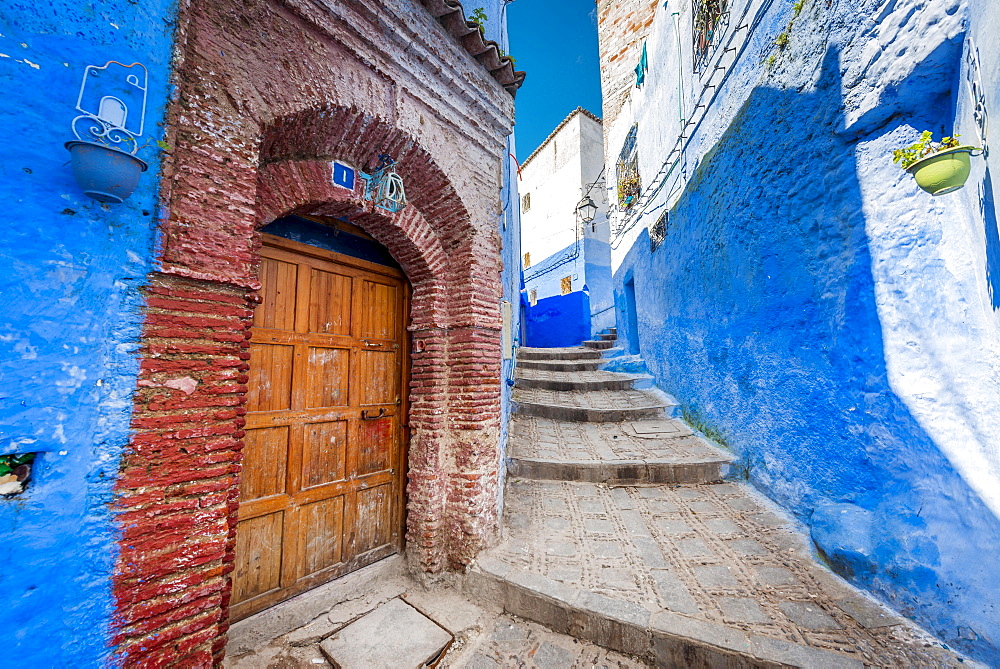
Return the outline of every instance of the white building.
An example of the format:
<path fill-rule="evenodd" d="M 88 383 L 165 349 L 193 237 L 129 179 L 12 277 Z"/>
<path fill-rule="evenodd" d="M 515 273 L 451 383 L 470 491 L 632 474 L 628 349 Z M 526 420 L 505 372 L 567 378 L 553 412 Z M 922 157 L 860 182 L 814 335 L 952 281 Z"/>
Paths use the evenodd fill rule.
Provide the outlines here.
<path fill-rule="evenodd" d="M 526 344 L 530 346 L 574 345 L 614 323 L 610 267 L 609 229 L 604 178 L 603 130 L 601 120 L 579 106 L 565 118 L 521 166 L 522 263 L 529 310 L 526 316 Z M 592 221 L 587 222 L 578 208 L 589 199 L 596 207 Z"/>

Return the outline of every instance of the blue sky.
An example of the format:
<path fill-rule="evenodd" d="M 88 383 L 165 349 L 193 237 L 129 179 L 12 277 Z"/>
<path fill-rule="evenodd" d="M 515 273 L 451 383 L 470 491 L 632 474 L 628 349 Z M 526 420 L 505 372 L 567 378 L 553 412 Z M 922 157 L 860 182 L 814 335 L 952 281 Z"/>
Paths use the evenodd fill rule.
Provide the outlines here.
<path fill-rule="evenodd" d="M 596 21 L 596 6 L 593 0 L 515 0 L 507 6 L 508 31 L 511 56 L 516 59 L 516 69 L 527 71 L 527 79 L 516 95 L 516 131 L 517 159 L 522 162 L 548 135 L 568 113 L 579 105 L 601 117 L 601 98 Z"/>

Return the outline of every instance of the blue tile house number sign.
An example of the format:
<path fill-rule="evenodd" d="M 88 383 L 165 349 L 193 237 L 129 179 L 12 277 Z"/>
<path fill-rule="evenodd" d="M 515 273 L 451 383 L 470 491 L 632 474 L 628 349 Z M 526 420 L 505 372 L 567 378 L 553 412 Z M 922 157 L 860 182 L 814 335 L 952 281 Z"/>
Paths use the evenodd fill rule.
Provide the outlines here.
<path fill-rule="evenodd" d="M 336 185 L 353 191 L 355 184 L 355 178 L 356 174 L 355 169 L 338 161 L 332 161 L 332 182 Z"/>

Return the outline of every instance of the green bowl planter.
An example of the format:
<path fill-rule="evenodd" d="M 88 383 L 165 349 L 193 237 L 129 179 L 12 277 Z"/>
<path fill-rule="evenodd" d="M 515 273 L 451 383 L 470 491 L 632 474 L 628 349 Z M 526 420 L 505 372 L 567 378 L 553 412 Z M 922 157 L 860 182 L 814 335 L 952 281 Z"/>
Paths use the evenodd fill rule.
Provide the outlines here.
<path fill-rule="evenodd" d="M 101 202 L 119 204 L 129 197 L 135 190 L 138 184 L 140 174 L 147 170 L 147 164 L 133 155 L 94 142 L 78 141 L 71 141 L 64 144 L 71 153 L 72 169 L 77 182 L 86 195 Z"/>
<path fill-rule="evenodd" d="M 932 195 L 941 195 L 955 191 L 963 187 L 970 174 L 971 168 L 970 153 L 978 149 L 972 146 L 961 146 L 944 150 L 925 157 L 906 168 L 914 177 L 919 187 Z"/>

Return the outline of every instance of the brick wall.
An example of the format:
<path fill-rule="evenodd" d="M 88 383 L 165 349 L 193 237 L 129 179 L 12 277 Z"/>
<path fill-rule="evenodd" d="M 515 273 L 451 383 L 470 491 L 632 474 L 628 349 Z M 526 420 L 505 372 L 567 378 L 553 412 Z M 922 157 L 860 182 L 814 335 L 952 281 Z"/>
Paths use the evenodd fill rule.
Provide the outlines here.
<path fill-rule="evenodd" d="M 599 49 L 603 102 L 603 120 L 606 128 L 613 127 L 624 102 L 635 83 L 634 69 L 641 54 L 641 48 L 651 29 L 657 2 L 648 0 L 597 0 Z M 605 156 L 618 155 L 610 152 L 605 145 Z"/>
<path fill-rule="evenodd" d="M 221 662 L 228 628 L 229 576 L 233 566 L 252 308 L 256 303 L 259 227 L 289 213 L 345 216 L 387 246 L 413 285 L 411 333 L 415 341 L 410 401 L 410 454 L 407 511 L 407 549 L 423 570 L 462 569 L 497 536 L 500 396 L 500 240 L 495 226 L 499 215 L 500 165 L 513 111 L 510 95 L 415 2 L 304 3 L 224 0 L 184 5 L 178 35 L 177 95 L 168 116 L 168 142 L 174 147 L 164 173 L 161 265 L 149 280 L 132 438 L 117 487 L 117 507 L 123 535 L 114 586 L 118 607 L 116 647 L 121 661 L 131 666 L 207 666 Z M 382 151 L 397 158 L 411 204 L 398 214 L 376 213 L 360 195 L 332 187 L 329 160 L 336 158 L 367 168 Z"/>

